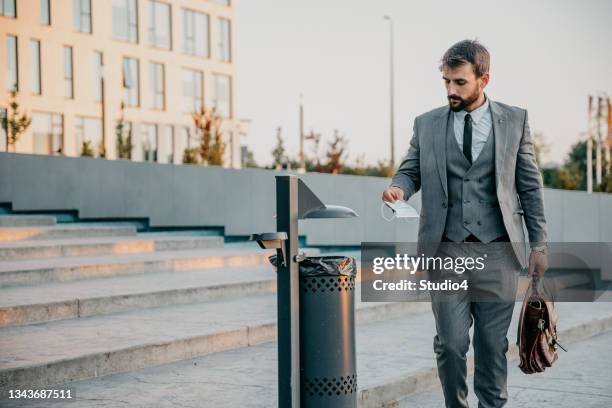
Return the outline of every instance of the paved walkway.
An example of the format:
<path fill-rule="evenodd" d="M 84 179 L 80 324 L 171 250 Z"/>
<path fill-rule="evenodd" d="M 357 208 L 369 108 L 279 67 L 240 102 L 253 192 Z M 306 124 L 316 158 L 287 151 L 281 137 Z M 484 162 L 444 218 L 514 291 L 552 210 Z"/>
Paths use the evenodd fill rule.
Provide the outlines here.
<path fill-rule="evenodd" d="M 556 364 L 543 373 L 532 375 L 524 375 L 514 363 L 510 365 L 508 385 L 509 402 L 505 407 L 512 408 L 531 408 L 535 407 L 566 408 L 596 408 L 612 407 L 612 331 L 578 343 L 570 345 L 568 354 L 562 352 Z M 438 408 L 445 407 L 441 389 L 437 389 L 406 398 L 398 403 L 398 408 Z M 473 378 L 470 378 L 470 407 L 477 407 L 477 400 L 473 392 Z"/>

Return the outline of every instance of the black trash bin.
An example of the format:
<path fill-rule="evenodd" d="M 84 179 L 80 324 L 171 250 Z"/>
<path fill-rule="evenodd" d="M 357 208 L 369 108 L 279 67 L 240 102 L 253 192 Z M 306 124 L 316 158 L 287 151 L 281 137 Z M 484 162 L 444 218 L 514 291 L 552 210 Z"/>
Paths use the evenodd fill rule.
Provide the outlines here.
<path fill-rule="evenodd" d="M 354 258 L 341 256 L 316 256 L 304 258 L 299 264 L 299 276 L 300 350 L 301 382 L 300 388 L 301 406 L 305 408 L 315 407 L 320 408 L 353 408 L 357 406 L 357 386 L 355 340 L 355 289 L 356 263 Z M 269 257 L 271 264 L 276 265 L 276 254 Z"/>

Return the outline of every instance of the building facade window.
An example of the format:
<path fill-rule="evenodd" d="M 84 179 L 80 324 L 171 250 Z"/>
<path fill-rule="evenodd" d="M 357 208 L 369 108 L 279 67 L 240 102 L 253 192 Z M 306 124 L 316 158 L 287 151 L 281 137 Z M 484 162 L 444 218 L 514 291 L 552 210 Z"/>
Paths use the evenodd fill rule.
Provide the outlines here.
<path fill-rule="evenodd" d="M 182 9 L 182 36 L 183 34 L 182 49 L 183 53 L 190 55 L 209 57 L 209 17 L 207 14 L 187 9 Z"/>
<path fill-rule="evenodd" d="M 219 18 L 218 22 L 219 26 L 218 58 L 220 61 L 227 62 L 231 62 L 231 24 L 230 20 L 223 18 Z"/>
<path fill-rule="evenodd" d="M 216 109 L 216 113 L 222 117 L 229 118 L 232 116 L 231 103 L 231 79 L 228 75 L 218 74 L 213 74 L 213 105 Z"/>
<path fill-rule="evenodd" d="M 73 50 L 71 46 L 64 46 L 63 51 L 64 78 L 64 94 L 66 98 L 73 99 L 74 97 L 74 89 L 73 60 Z"/>
<path fill-rule="evenodd" d="M 78 116 L 75 119 L 76 155 L 80 156 L 84 155 L 86 150 L 90 149 L 94 157 L 99 157 L 102 145 L 102 123 L 101 119 Z"/>
<path fill-rule="evenodd" d="M 144 123 L 140 125 L 141 129 L 141 141 L 140 145 L 142 157 L 143 161 L 153 162 L 157 162 L 158 146 L 158 124 Z"/>
<path fill-rule="evenodd" d="M 149 37 L 149 44 L 154 47 L 165 49 L 171 49 L 172 36 L 171 35 L 172 30 L 171 27 L 171 9 L 169 4 L 160 2 L 159 1 L 149 0 L 149 25 L 148 29 Z"/>
<path fill-rule="evenodd" d="M 215 3 L 226 6 L 230 6 L 231 2 L 230 0 L 214 0 L 215 2 Z"/>
<path fill-rule="evenodd" d="M 58 154 L 62 154 L 63 146 L 63 116 L 59 114 L 39 112 L 32 112 L 32 119 L 33 145 L 33 153 L 38 154 L 46 154 L 51 155 Z"/>
<path fill-rule="evenodd" d="M 31 40 L 30 45 L 30 61 L 31 65 L 30 70 L 31 76 L 30 80 L 31 86 L 31 92 L 34 94 L 41 95 L 41 59 L 40 40 Z"/>
<path fill-rule="evenodd" d="M 0 0 L 0 16 L 11 17 L 15 18 L 16 16 L 16 0 Z"/>
<path fill-rule="evenodd" d="M 139 62 L 137 59 L 124 57 L 123 60 L 123 73 L 124 103 L 128 106 L 139 106 L 140 102 L 139 79 Z"/>
<path fill-rule="evenodd" d="M 94 63 L 95 83 L 95 93 L 94 97 L 96 102 L 102 102 L 102 95 L 103 91 L 102 87 L 103 65 L 103 52 L 94 51 L 94 60 L 93 65 Z"/>
<path fill-rule="evenodd" d="M 182 110 L 186 113 L 196 113 L 201 111 L 203 104 L 203 72 L 201 71 L 189 69 L 182 69 Z"/>
<path fill-rule="evenodd" d="M 18 82 L 18 45 L 16 36 L 8 35 L 6 40 L 7 60 L 7 89 L 10 91 L 19 91 Z"/>
<path fill-rule="evenodd" d="M 73 0 L 73 22 L 74 30 L 79 32 L 88 33 L 92 33 L 92 23 L 91 4 L 91 0 Z"/>
<path fill-rule="evenodd" d="M 51 12 L 50 1 L 52 0 L 40 0 L 40 23 L 44 25 L 51 25 Z"/>
<path fill-rule="evenodd" d="M 112 18 L 113 34 L 114 38 L 135 43 L 138 43 L 138 23 L 137 0 L 113 0 L 112 5 Z"/>
<path fill-rule="evenodd" d="M 159 63 L 150 63 L 149 66 L 150 67 L 149 74 L 149 84 L 150 82 L 149 90 L 151 99 L 150 100 L 150 107 L 154 109 L 158 109 L 163 110 L 165 107 L 165 78 L 164 65 Z"/>
<path fill-rule="evenodd" d="M 186 149 L 191 148 L 191 132 L 189 127 L 185 126 L 180 126 L 175 133 L 173 148 L 174 163 L 183 163 L 183 157 Z"/>
<path fill-rule="evenodd" d="M 158 162 L 163 163 L 173 163 L 173 151 L 174 131 L 174 127 L 171 125 L 165 124 L 160 126 L 159 150 L 158 155 Z"/>

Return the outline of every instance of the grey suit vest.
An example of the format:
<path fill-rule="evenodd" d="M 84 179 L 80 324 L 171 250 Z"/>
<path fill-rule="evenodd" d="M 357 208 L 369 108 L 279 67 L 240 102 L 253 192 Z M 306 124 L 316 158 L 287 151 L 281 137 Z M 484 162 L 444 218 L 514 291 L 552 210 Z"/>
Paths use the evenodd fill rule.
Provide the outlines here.
<path fill-rule="evenodd" d="M 495 144 L 492 129 L 482 150 L 476 160 L 470 165 L 455 137 L 453 127 L 454 115 L 450 111 L 446 135 L 446 141 L 447 175 L 449 202 L 444 234 L 453 241 L 459 242 L 466 238 L 471 233 L 483 242 L 489 242 L 507 233 L 504 224 L 496 192 L 495 179 Z"/>

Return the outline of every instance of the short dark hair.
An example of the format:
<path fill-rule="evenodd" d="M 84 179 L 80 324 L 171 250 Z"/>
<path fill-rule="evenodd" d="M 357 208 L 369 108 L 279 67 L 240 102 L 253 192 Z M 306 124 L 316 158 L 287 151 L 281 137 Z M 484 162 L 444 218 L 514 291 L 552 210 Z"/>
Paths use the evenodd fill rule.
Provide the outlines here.
<path fill-rule="evenodd" d="M 454 44 L 448 49 L 443 56 L 439 68 L 441 72 L 445 67 L 454 68 L 468 63 L 472 64 L 476 77 L 480 77 L 489 71 L 490 61 L 490 55 L 487 49 L 480 43 L 476 40 L 464 40 Z"/>

